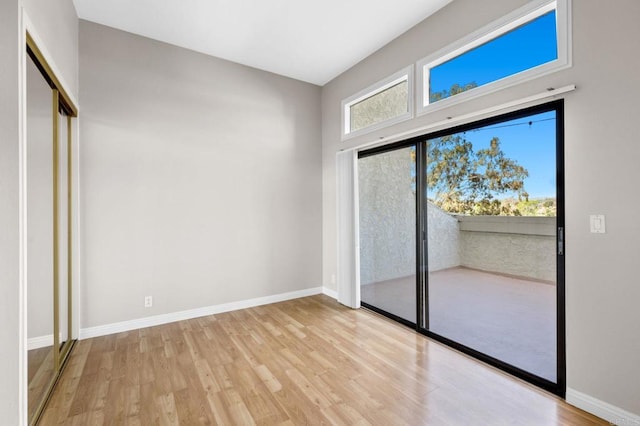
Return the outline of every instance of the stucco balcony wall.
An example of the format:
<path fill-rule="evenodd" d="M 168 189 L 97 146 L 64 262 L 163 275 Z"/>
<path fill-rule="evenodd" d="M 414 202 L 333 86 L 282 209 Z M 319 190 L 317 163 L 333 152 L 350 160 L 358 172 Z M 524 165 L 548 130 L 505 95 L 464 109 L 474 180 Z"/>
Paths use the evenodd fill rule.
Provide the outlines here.
<path fill-rule="evenodd" d="M 458 221 L 460 234 L 460 252 L 461 266 L 480 270 L 555 283 L 556 279 L 556 217 L 475 216 L 468 216 L 456 215 Z"/>

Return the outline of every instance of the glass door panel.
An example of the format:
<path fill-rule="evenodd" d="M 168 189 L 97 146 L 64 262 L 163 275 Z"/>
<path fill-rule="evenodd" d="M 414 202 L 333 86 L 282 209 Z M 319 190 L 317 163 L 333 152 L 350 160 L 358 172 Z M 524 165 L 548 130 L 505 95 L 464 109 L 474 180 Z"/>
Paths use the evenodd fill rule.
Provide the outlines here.
<path fill-rule="evenodd" d="M 58 189 L 57 193 L 58 197 L 58 259 L 59 263 L 58 270 L 58 311 L 57 309 L 58 320 L 59 350 L 63 350 L 62 349 L 69 338 L 69 311 L 68 307 L 69 293 L 69 213 L 69 208 L 68 147 L 68 122 L 67 117 L 64 113 L 58 112 L 58 156 L 57 163 Z"/>
<path fill-rule="evenodd" d="M 416 324 L 416 150 L 415 145 L 358 158 L 360 270 L 361 300 L 364 306 L 386 313 L 404 322 Z"/>
<path fill-rule="evenodd" d="M 27 236 L 27 300 L 28 384 L 29 418 L 34 415 L 56 376 L 56 369 L 54 351 L 54 250 L 54 213 L 53 123 L 52 90 L 42 76 L 30 57 L 27 61 Z"/>
<path fill-rule="evenodd" d="M 427 290 L 428 331 L 508 365 L 553 383 L 557 383 L 557 239 L 558 221 L 556 111 L 551 110 L 502 121 L 431 139 L 426 142 Z"/>

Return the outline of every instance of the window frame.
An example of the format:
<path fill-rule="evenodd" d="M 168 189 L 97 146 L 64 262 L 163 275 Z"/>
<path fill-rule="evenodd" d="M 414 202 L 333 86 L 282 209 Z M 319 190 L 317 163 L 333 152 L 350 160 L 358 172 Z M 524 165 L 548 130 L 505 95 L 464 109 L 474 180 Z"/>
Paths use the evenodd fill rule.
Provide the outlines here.
<path fill-rule="evenodd" d="M 424 58 L 416 63 L 417 75 L 417 103 L 416 108 L 417 116 L 422 115 L 457 104 L 552 73 L 568 68 L 572 66 L 571 38 L 570 0 L 535 0 L 476 31 Z M 557 59 L 485 84 L 447 98 L 431 103 L 429 99 L 430 93 L 428 86 L 431 69 L 441 64 L 459 56 L 477 47 L 493 40 L 553 10 L 556 10 L 556 33 Z"/>
<path fill-rule="evenodd" d="M 371 85 L 351 96 L 343 100 L 341 104 L 341 129 L 342 141 L 346 140 L 378 130 L 410 119 L 414 117 L 414 87 L 415 81 L 413 64 L 412 64 Z M 351 120 L 351 107 L 360 102 L 381 93 L 390 88 L 405 81 L 407 82 L 407 112 L 396 117 L 393 117 L 354 131 L 350 130 Z"/>

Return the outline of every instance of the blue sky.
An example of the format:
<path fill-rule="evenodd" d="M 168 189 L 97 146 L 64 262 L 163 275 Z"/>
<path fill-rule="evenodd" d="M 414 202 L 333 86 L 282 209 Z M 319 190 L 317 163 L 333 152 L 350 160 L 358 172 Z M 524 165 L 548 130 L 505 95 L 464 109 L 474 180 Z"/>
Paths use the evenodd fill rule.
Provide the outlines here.
<path fill-rule="evenodd" d="M 552 11 L 489 42 L 431 69 L 430 78 L 431 91 L 436 92 L 450 89 L 453 84 L 463 85 L 472 82 L 482 85 L 553 60 L 557 58 L 556 33 L 556 13 Z M 493 137 L 498 137 L 506 156 L 515 160 L 529 171 L 529 177 L 525 182 L 525 188 L 531 198 L 555 197 L 556 162 L 555 157 L 555 111 L 541 114 L 472 131 L 466 132 L 465 137 L 474 144 L 474 150 L 485 148 Z"/>
<path fill-rule="evenodd" d="M 509 121 L 464 133 L 464 137 L 473 143 L 474 151 L 489 147 L 490 140 L 494 137 L 500 138 L 501 148 L 507 157 L 515 160 L 529 171 L 529 176 L 525 181 L 525 189 L 529 194 L 530 198 L 538 198 L 555 197 L 556 191 L 556 129 L 555 110 L 520 119 Z M 505 194 L 505 196 L 513 196 L 513 194 Z"/>
<path fill-rule="evenodd" d="M 556 33 L 556 13 L 552 11 L 491 41 L 431 69 L 430 74 L 430 85 L 431 93 L 450 89 L 453 84 L 464 85 L 473 82 L 482 85 L 553 60 L 557 58 Z"/>

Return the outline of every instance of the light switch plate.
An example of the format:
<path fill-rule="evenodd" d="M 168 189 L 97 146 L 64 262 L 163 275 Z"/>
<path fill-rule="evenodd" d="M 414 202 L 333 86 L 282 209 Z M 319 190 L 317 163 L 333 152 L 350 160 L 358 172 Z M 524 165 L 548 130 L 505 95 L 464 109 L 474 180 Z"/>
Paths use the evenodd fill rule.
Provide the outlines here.
<path fill-rule="evenodd" d="M 605 233 L 606 231 L 605 216 L 603 215 L 590 215 L 590 232 L 593 233 Z"/>

